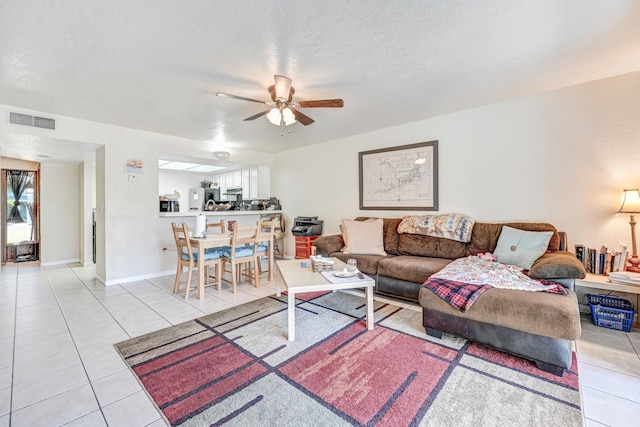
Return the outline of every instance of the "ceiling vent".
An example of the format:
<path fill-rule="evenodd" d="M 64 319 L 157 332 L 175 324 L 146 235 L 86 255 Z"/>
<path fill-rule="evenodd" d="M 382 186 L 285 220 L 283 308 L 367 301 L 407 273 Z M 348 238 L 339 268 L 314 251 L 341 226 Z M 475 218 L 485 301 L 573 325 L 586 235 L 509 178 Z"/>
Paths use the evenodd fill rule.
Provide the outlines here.
<path fill-rule="evenodd" d="M 14 124 L 34 127 L 46 129 L 55 130 L 55 119 L 46 118 L 13 112 L 9 112 L 9 123 Z"/>

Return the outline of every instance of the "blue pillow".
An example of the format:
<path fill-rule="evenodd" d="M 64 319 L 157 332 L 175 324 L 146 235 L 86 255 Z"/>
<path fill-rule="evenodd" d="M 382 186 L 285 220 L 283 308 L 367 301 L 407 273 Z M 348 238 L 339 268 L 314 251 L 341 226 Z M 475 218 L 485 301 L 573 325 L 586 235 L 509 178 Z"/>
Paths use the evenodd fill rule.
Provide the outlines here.
<path fill-rule="evenodd" d="M 517 229 L 507 226 L 503 226 L 494 253 L 500 263 L 515 265 L 525 270 L 529 270 L 538 258 L 540 258 L 546 251 L 550 240 L 553 235 L 553 231 L 543 232 L 534 232 Z"/>

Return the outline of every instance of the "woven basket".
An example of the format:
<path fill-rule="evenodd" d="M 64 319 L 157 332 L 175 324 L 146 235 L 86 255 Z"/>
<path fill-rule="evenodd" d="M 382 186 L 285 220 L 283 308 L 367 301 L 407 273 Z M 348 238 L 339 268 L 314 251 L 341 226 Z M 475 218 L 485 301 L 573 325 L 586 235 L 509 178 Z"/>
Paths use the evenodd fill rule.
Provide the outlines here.
<path fill-rule="evenodd" d="M 312 270 L 312 271 L 317 272 L 328 271 L 332 271 L 333 269 L 333 263 L 323 262 L 317 261 L 312 258 L 311 260 Z"/>

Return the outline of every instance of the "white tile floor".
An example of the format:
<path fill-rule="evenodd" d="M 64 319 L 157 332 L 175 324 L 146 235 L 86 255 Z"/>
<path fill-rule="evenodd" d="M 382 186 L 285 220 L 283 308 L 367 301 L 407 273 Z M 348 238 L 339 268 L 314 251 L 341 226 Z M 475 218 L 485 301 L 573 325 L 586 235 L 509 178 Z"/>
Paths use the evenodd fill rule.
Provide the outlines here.
<path fill-rule="evenodd" d="M 238 294 L 231 294 L 228 285 L 220 292 L 208 287 L 205 300 L 200 301 L 193 294 L 187 301 L 172 293 L 173 277 L 169 276 L 127 284 L 105 287 L 93 278 L 93 267 L 67 266 L 45 267 L 11 265 L 2 268 L 0 276 L 0 427 L 9 426 L 165 426 L 164 421 L 114 349 L 113 343 L 272 294 L 276 286 L 264 279 L 259 290 L 246 283 L 239 285 Z M 583 334 L 577 345 L 585 426 L 637 426 L 640 413 L 640 328 L 628 333 L 618 332 L 593 326 L 588 316 L 583 321 Z"/>

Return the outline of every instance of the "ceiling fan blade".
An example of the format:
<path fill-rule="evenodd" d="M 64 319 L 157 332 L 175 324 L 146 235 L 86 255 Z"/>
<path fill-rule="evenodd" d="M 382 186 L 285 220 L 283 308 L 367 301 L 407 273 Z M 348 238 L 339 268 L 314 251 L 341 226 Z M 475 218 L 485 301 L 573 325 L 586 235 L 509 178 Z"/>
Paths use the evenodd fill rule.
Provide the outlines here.
<path fill-rule="evenodd" d="M 342 99 L 329 99 L 327 100 L 320 100 L 304 101 L 300 101 L 293 103 L 297 108 L 341 108 L 345 105 Z"/>
<path fill-rule="evenodd" d="M 289 100 L 292 81 L 290 78 L 280 75 L 274 75 L 275 85 L 276 99 L 281 99 L 287 101 Z"/>
<path fill-rule="evenodd" d="M 295 109 L 291 109 L 297 121 L 306 126 L 311 124 L 314 123 L 314 120 L 299 111 Z"/>
<path fill-rule="evenodd" d="M 244 121 L 249 121 L 254 120 L 267 114 L 271 110 L 266 110 L 264 111 L 259 113 L 244 119 Z"/>
<path fill-rule="evenodd" d="M 244 97 L 239 96 L 220 92 L 216 92 L 216 96 L 234 99 L 247 101 L 259 103 L 268 105 L 269 103 L 265 101 L 262 101 Z"/>

